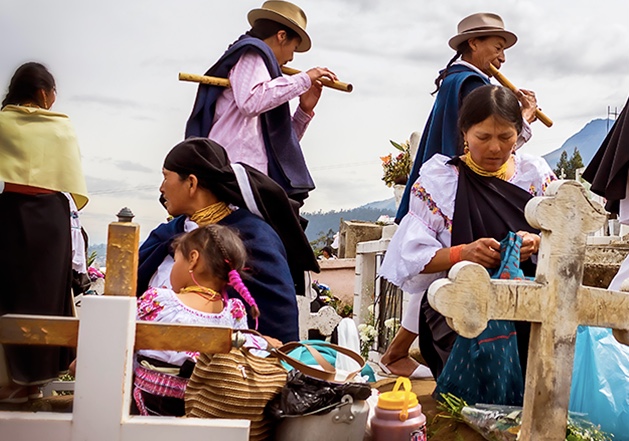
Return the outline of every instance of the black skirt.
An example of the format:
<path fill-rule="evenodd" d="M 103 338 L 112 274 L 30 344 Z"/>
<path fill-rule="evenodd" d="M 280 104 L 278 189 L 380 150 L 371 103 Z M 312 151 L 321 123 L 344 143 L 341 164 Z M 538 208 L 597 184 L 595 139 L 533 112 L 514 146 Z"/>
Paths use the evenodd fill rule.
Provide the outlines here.
<path fill-rule="evenodd" d="M 69 202 L 63 194 L 29 195 L 14 193 L 1 193 L 0 198 L 0 314 L 27 314 L 65 316 L 72 316 L 71 277 L 71 255 L 72 251 Z M 38 385 L 57 378 L 61 372 L 66 371 L 74 353 L 73 349 L 48 346 L 37 346 L 5 345 L 5 355 L 10 374 L 14 382 L 24 385 Z"/>

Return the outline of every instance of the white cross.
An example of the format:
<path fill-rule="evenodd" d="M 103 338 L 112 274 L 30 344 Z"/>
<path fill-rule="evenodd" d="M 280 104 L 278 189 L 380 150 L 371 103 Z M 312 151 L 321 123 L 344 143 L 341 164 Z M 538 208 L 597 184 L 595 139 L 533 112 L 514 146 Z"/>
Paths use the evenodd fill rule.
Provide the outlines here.
<path fill-rule="evenodd" d="M 582 325 L 614 328 L 616 337 L 629 344 L 629 294 L 581 285 L 587 234 L 599 230 L 606 218 L 605 212 L 599 204 L 588 199 L 583 187 L 575 181 L 555 181 L 549 187 L 544 197 L 535 197 L 525 207 L 526 218 L 530 225 L 541 230 L 541 240 L 535 281 L 491 280 L 486 269 L 476 263 L 460 262 L 450 270 L 448 278 L 435 281 L 427 291 L 430 305 L 446 317 L 449 325 L 459 334 L 468 338 L 476 338 L 486 327 L 488 320 L 514 320 L 531 322 L 531 330 L 520 441 L 562 441 L 565 437 L 577 326 Z"/>
<path fill-rule="evenodd" d="M 106 287 L 107 296 L 86 296 L 82 301 L 78 335 L 77 372 L 72 414 L 41 412 L 0 412 L 0 438 L 14 441 L 136 441 L 140 440 L 171 441 L 180 439 L 248 441 L 250 421 L 240 420 L 129 416 L 135 347 L 146 348 L 146 344 L 157 344 L 154 349 L 170 349 L 167 345 L 188 344 L 193 346 L 220 345 L 214 352 L 226 351 L 223 342 L 230 346 L 224 329 L 219 329 L 214 340 L 203 340 L 204 332 L 214 333 L 211 328 L 195 326 L 185 330 L 186 337 L 174 342 L 168 331 L 181 325 L 168 325 L 156 324 L 158 339 L 137 343 L 136 338 L 136 311 L 135 282 L 137 275 L 137 257 L 139 226 L 128 222 L 110 223 L 108 242 L 108 273 Z M 63 332 L 68 336 L 77 333 L 66 330 L 73 327 L 73 318 L 40 317 L 39 325 L 22 325 L 18 332 L 41 344 L 48 343 Z M 9 341 L 16 332 L 10 330 L 0 336 Z M 58 321 L 62 326 L 55 327 Z"/>

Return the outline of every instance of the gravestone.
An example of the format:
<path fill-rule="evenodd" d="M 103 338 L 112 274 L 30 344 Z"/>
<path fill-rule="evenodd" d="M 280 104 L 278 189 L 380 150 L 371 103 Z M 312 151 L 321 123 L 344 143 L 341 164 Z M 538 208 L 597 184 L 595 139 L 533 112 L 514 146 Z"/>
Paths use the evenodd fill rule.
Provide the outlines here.
<path fill-rule="evenodd" d="M 323 306 L 318 312 L 314 313 L 310 311 L 310 307 L 311 299 L 305 296 L 297 296 L 299 320 L 299 326 L 300 340 L 308 340 L 309 330 L 316 330 L 326 337 L 331 335 L 336 327 L 343 318 L 330 306 Z"/>
<path fill-rule="evenodd" d="M 581 285 L 587 234 L 599 229 L 606 219 L 605 211 L 599 204 L 588 200 L 583 187 L 575 181 L 555 181 L 549 187 L 544 197 L 533 198 L 527 205 L 525 211 L 527 222 L 542 231 L 535 281 L 491 280 L 487 271 L 480 265 L 469 262 L 460 262 L 451 269 L 447 278 L 433 282 L 428 291 L 430 305 L 444 315 L 453 329 L 463 337 L 474 338 L 484 330 L 489 320 L 514 320 L 531 322 L 531 330 L 522 422 L 519 440 L 527 441 L 561 441 L 565 438 L 577 326 L 582 325 L 613 328 L 615 337 L 629 344 L 629 294 Z"/>

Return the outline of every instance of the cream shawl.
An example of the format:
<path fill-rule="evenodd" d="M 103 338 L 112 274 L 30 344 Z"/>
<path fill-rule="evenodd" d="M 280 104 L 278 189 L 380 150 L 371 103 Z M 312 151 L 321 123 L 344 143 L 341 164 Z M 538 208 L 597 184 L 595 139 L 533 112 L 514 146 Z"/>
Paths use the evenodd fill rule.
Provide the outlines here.
<path fill-rule="evenodd" d="M 64 114 L 49 111 L 44 109 L 7 105 L 0 112 L 0 181 L 71 193 L 78 208 L 83 208 L 88 202 L 87 190 L 84 176 L 82 171 L 80 151 L 75 133 L 69 118 Z"/>

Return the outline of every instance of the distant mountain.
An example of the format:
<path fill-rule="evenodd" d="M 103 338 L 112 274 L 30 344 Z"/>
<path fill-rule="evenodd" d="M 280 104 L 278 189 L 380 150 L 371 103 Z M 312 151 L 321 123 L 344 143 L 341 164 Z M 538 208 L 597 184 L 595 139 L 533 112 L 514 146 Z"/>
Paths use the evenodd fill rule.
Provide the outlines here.
<path fill-rule="evenodd" d="M 549 153 L 543 156 L 553 170 L 554 169 L 563 151 L 567 151 L 568 159 L 571 157 L 575 147 L 579 150 L 581 156 L 584 164 L 587 165 L 590 161 L 600 146 L 606 135 L 608 130 L 613 124 L 614 120 L 600 119 L 595 119 L 586 124 L 580 131 L 566 140 L 560 148 Z"/>
<path fill-rule="evenodd" d="M 397 210 L 395 203 L 395 198 L 391 198 L 383 200 L 372 202 L 358 208 L 368 208 L 376 210 L 386 211 L 387 213 L 382 214 L 388 214 L 388 212 L 393 211 L 394 215 Z"/>
<path fill-rule="evenodd" d="M 94 266 L 98 267 L 102 267 L 106 265 L 106 257 L 107 245 L 102 243 L 100 244 L 90 244 L 88 248 L 88 257 L 94 252 L 97 254 L 95 259 Z"/>
<path fill-rule="evenodd" d="M 324 212 L 319 211 L 314 213 L 301 213 L 301 215 L 309 221 L 306 233 L 309 241 L 313 241 L 330 230 L 337 232 L 339 229 L 341 219 L 348 220 L 375 221 L 382 215 L 395 216 L 396 211 L 394 197 L 386 200 L 372 202 L 353 209 L 336 211 L 335 210 Z"/>

